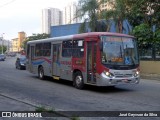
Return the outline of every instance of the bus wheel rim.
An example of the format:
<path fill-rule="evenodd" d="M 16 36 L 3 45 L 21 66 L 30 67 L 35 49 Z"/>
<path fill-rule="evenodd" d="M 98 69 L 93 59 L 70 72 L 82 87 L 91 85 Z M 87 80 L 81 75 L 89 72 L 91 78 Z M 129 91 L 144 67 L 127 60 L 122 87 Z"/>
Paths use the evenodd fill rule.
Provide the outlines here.
<path fill-rule="evenodd" d="M 41 68 L 40 73 L 40 78 L 44 77 L 43 76 L 43 70 Z"/>
<path fill-rule="evenodd" d="M 76 79 L 76 85 L 79 86 L 81 85 L 82 81 L 82 77 L 81 76 L 77 76 Z"/>

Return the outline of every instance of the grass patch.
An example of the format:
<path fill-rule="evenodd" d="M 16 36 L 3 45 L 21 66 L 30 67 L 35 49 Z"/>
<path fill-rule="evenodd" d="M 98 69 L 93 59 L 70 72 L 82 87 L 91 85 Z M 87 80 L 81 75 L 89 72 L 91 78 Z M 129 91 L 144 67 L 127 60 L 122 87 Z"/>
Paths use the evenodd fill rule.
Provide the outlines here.
<path fill-rule="evenodd" d="M 41 107 L 38 107 L 34 110 L 37 112 L 53 112 L 56 111 L 52 108 L 50 109 L 43 106 L 39 106 Z"/>
<path fill-rule="evenodd" d="M 69 119 L 74 120 L 80 120 L 80 118 L 78 117 L 72 117 Z"/>

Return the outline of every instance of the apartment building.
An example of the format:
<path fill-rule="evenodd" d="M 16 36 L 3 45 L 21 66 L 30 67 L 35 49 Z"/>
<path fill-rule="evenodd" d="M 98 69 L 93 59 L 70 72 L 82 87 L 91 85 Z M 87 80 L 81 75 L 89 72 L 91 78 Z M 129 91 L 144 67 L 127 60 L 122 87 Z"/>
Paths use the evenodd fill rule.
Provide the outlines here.
<path fill-rule="evenodd" d="M 76 2 L 72 2 L 68 4 L 63 10 L 63 24 L 72 24 L 81 22 L 80 18 L 77 18 L 76 16 L 78 8 L 78 7 Z"/>
<path fill-rule="evenodd" d="M 26 33 L 22 31 L 23 32 L 18 32 L 18 38 L 16 38 L 12 39 L 12 43 L 10 51 L 15 52 L 20 52 L 22 49 L 22 45 L 26 37 Z"/>
<path fill-rule="evenodd" d="M 11 51 L 14 52 L 18 52 L 19 51 L 18 42 L 18 38 L 14 38 L 13 40 L 12 38 L 12 44 Z"/>
<path fill-rule="evenodd" d="M 62 11 L 58 10 L 60 9 L 54 8 L 45 8 L 47 9 L 43 9 L 42 12 L 42 33 L 45 33 L 50 34 L 50 27 L 53 26 L 61 25 L 62 23 Z"/>

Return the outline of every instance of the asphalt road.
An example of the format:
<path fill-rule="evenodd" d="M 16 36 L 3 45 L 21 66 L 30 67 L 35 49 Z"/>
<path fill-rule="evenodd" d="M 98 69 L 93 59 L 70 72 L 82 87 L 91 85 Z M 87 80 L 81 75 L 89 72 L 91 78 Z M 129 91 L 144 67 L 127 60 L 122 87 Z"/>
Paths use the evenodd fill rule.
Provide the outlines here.
<path fill-rule="evenodd" d="M 150 80 L 141 80 L 139 85 L 130 85 L 126 86 L 122 85 L 114 88 L 104 87 L 98 87 L 88 86 L 83 90 L 79 90 L 73 87 L 72 83 L 64 80 L 58 81 L 52 80 L 50 77 L 46 80 L 39 80 L 36 75 L 32 74 L 25 70 L 17 70 L 15 67 L 15 58 L 6 58 L 6 61 L 0 61 L 0 94 L 2 94 L 18 100 L 33 104 L 44 106 L 48 106 L 52 108 L 57 110 L 72 111 L 160 111 L 160 81 Z M 114 119 L 118 119 L 116 118 L 106 118 L 107 120 Z M 158 118 L 148 118 L 148 120 L 153 119 L 160 119 Z M 130 118 L 123 118 L 128 120 L 132 118 Z M 105 119 L 104 117 L 100 119 Z M 139 118 L 140 120 L 143 118 Z"/>

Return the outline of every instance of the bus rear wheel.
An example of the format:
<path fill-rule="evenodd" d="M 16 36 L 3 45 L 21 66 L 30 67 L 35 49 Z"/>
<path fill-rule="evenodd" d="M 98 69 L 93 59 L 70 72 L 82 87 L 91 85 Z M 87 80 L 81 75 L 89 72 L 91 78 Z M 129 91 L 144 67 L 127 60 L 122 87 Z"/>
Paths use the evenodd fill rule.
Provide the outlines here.
<path fill-rule="evenodd" d="M 79 71 L 74 74 L 74 78 L 73 82 L 74 86 L 78 89 L 83 89 L 84 87 L 84 83 L 82 73 Z"/>
<path fill-rule="evenodd" d="M 44 75 L 44 71 L 42 66 L 40 67 L 39 67 L 38 71 L 38 75 L 39 79 L 43 80 L 45 76 Z"/>

